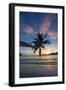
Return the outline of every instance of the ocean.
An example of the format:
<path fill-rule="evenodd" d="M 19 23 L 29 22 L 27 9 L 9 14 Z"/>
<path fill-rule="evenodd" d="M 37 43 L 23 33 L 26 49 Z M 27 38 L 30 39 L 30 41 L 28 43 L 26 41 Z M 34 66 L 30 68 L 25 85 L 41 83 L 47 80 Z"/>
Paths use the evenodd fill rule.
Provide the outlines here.
<path fill-rule="evenodd" d="M 28 78 L 39 77 L 43 77 L 56 76 L 58 75 L 58 55 L 46 55 L 44 56 L 40 56 L 42 57 L 36 56 L 20 56 L 20 61 L 19 70 L 19 74 L 20 78 Z"/>

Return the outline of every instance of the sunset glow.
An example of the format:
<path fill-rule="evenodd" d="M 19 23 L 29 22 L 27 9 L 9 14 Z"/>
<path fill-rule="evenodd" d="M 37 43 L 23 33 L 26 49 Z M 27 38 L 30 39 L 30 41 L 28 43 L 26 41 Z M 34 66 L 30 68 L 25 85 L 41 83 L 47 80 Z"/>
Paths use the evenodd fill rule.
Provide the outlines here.
<path fill-rule="evenodd" d="M 19 26 L 20 30 L 19 41 L 20 39 L 19 44 L 19 55 L 20 63 L 19 61 L 20 65 L 20 78 L 24 78 L 27 77 L 25 78 L 40 77 L 46 77 L 46 78 L 50 76 L 58 76 L 58 68 L 57 70 L 58 64 L 58 14 L 56 13 L 45 13 L 41 12 L 43 13 L 35 12 L 20 12 L 20 20 L 19 18 L 20 25 L 19 23 L 20 27 Z"/>
<path fill-rule="evenodd" d="M 33 45 L 32 42 L 34 39 L 35 37 L 36 39 L 36 35 L 38 32 L 44 35 L 46 34 L 47 35 L 47 39 L 52 43 L 48 45 L 44 45 L 45 47 L 46 48 L 41 48 L 41 52 L 43 56 L 43 54 L 48 54 L 58 52 L 58 31 L 57 22 L 58 24 L 57 19 L 57 14 L 49 13 L 39 13 L 25 12 L 21 12 L 20 15 L 20 41 L 23 41 L 29 44 Z M 39 49 L 37 49 L 35 53 L 33 53 L 33 49 L 30 47 L 21 47 L 20 49 L 20 53 L 22 53 L 24 55 L 38 55 L 39 53 Z"/>

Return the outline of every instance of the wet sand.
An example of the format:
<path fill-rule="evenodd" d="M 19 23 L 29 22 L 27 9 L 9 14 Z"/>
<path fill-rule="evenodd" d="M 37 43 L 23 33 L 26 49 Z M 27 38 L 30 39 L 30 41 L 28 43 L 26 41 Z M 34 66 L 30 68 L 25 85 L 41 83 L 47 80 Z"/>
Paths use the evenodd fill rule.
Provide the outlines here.
<path fill-rule="evenodd" d="M 58 70 L 57 69 L 58 67 L 57 62 L 57 58 L 53 60 L 49 59 L 50 60 L 40 60 L 36 59 L 32 60 L 31 59 L 27 60 L 23 59 L 23 61 L 21 58 L 20 63 L 20 78 L 24 78 L 35 77 L 43 77 L 56 76 L 58 75 Z"/>

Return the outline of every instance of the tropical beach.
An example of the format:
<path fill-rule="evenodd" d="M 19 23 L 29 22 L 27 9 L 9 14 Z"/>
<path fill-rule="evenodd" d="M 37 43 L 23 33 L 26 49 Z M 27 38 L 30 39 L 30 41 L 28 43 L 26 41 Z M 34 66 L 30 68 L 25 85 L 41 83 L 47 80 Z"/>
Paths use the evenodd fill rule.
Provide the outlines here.
<path fill-rule="evenodd" d="M 20 25 L 19 46 L 19 77 L 22 78 L 27 78 L 40 77 L 44 77 L 57 76 L 58 74 L 58 17 L 56 13 L 40 13 L 36 12 L 38 13 L 32 12 L 20 12 L 20 20 L 19 18 Z"/>

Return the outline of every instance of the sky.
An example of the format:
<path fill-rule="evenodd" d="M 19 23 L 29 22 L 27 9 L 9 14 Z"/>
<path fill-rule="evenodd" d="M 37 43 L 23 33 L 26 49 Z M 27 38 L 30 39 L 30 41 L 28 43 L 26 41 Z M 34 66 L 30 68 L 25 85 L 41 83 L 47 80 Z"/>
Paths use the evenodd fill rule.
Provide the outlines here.
<path fill-rule="evenodd" d="M 20 12 L 19 16 L 20 18 L 19 22 L 21 23 L 19 23 L 20 27 L 20 36 L 19 34 L 20 38 L 20 41 L 23 41 L 31 44 L 33 40 L 36 36 L 36 33 L 39 32 L 43 34 L 44 36 L 46 34 L 48 39 L 51 41 L 51 44 L 47 45 L 43 45 L 45 46 L 45 49 L 42 49 L 42 54 L 47 54 L 53 52 L 57 52 L 58 48 L 58 15 L 55 13 L 43 13 L 29 12 Z M 32 54 L 33 53 L 31 48 L 23 47 L 20 48 L 20 49 L 22 53 L 26 53 L 27 55 L 27 53 Z M 38 54 L 38 51 L 35 53 Z"/>

